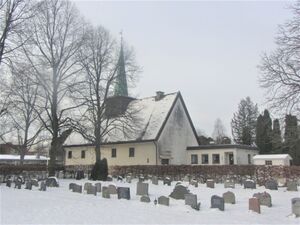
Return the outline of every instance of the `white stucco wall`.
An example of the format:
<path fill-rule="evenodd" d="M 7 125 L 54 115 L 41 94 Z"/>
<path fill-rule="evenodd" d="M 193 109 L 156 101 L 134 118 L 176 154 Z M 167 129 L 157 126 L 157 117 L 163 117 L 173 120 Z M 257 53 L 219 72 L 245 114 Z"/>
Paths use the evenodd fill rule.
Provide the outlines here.
<path fill-rule="evenodd" d="M 282 165 L 289 166 L 290 164 L 290 163 L 289 159 L 255 159 L 254 162 L 255 165 L 266 165 L 265 161 L 272 161 L 272 165 Z"/>
<path fill-rule="evenodd" d="M 255 150 L 238 149 L 234 148 L 228 148 L 224 149 L 220 148 L 221 149 L 205 149 L 191 150 L 187 150 L 187 159 L 186 163 L 187 165 L 191 164 L 191 155 L 195 155 L 194 154 L 198 155 L 198 165 L 224 165 L 229 164 L 225 162 L 226 154 L 231 153 L 233 153 L 234 161 L 234 165 L 248 165 L 248 154 L 250 154 L 251 158 L 251 164 L 253 164 L 253 156 L 259 153 Z M 219 154 L 220 156 L 220 164 L 213 164 L 212 159 L 213 154 Z M 209 158 L 209 160 L 208 164 L 202 164 L 201 155 L 203 154 L 207 154 Z"/>
<path fill-rule="evenodd" d="M 163 130 L 157 143 L 160 154 L 164 154 L 166 152 L 170 152 L 172 157 L 169 162 L 169 164 L 178 165 L 186 163 L 186 150 L 187 146 L 193 146 L 198 145 L 197 140 L 193 132 L 193 130 L 189 122 L 187 114 L 185 112 L 182 102 L 180 98 L 178 98 L 170 115 Z M 159 164 L 161 159 L 158 159 Z"/>

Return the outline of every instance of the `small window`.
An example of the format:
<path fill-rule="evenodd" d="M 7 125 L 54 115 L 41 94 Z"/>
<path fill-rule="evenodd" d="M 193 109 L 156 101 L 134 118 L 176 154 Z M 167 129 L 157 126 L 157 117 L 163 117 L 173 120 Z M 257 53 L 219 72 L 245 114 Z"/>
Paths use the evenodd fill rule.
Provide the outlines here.
<path fill-rule="evenodd" d="M 68 151 L 68 158 L 71 159 L 72 157 L 72 151 Z"/>
<path fill-rule="evenodd" d="M 251 164 L 251 156 L 252 155 L 248 154 L 248 164 Z"/>
<path fill-rule="evenodd" d="M 208 154 L 202 154 L 201 157 L 202 164 L 208 164 L 209 163 L 209 159 Z"/>
<path fill-rule="evenodd" d="M 192 154 L 191 157 L 191 164 L 198 164 L 198 155 L 196 154 Z"/>
<path fill-rule="evenodd" d="M 218 154 L 214 154 L 212 155 L 213 163 L 214 164 L 220 164 L 220 155 Z"/>
<path fill-rule="evenodd" d="M 272 165 L 272 161 L 270 160 L 266 160 L 265 163 L 265 165 Z"/>
<path fill-rule="evenodd" d="M 134 157 L 135 152 L 135 148 L 131 147 L 130 149 L 129 147 L 129 157 Z"/>
<path fill-rule="evenodd" d="M 162 165 L 168 165 L 169 163 L 169 159 L 162 159 L 161 161 Z"/>
<path fill-rule="evenodd" d="M 112 158 L 116 158 L 116 148 L 112 148 L 111 151 L 111 156 Z"/>
<path fill-rule="evenodd" d="M 85 158 L 85 151 L 83 149 L 81 152 L 81 158 Z"/>

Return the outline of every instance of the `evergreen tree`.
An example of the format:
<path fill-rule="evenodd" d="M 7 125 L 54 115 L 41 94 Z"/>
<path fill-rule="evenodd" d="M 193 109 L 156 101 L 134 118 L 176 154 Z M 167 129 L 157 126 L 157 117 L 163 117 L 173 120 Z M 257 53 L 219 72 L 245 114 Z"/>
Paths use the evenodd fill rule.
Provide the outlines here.
<path fill-rule="evenodd" d="M 281 133 L 279 120 L 277 119 L 276 118 L 273 122 L 272 139 L 272 152 L 276 154 L 279 154 L 283 152 L 282 145 L 282 138 Z"/>
<path fill-rule="evenodd" d="M 232 134 L 235 142 L 239 144 L 252 145 L 255 139 L 256 123 L 256 122 L 258 115 L 258 109 L 257 105 L 252 102 L 249 96 L 245 99 L 242 99 L 238 107 L 238 111 L 235 113 L 231 122 Z"/>
<path fill-rule="evenodd" d="M 286 115 L 285 120 L 285 124 L 284 143 L 284 152 L 290 154 L 290 155 L 293 159 L 293 163 L 296 165 L 300 165 L 300 143 L 298 130 L 298 126 L 297 117 L 292 115 Z"/>
<path fill-rule="evenodd" d="M 257 119 L 256 132 L 256 144 L 260 150 L 260 154 L 267 154 L 272 152 L 272 121 L 269 114 L 268 110 L 264 110 L 264 114 L 259 116 Z"/>

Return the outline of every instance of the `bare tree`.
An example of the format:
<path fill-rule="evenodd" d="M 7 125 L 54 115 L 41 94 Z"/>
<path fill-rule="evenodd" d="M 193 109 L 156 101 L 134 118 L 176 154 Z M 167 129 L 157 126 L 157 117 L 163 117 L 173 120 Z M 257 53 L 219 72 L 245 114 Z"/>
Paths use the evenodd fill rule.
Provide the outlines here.
<path fill-rule="evenodd" d="M 224 125 L 223 124 L 222 120 L 220 118 L 216 118 L 218 119 L 216 120 L 214 126 L 214 130 L 212 134 L 212 136 L 214 139 L 217 145 L 218 144 L 222 144 L 223 142 L 223 138 L 227 137 L 226 136 L 226 130 Z"/>
<path fill-rule="evenodd" d="M 30 1 L 24 0 L 0 0 L 0 23 L 1 21 L 0 28 L 0 65 L 4 58 L 8 59 L 7 55 L 24 44 L 24 40 L 17 37 L 22 35 L 24 27 L 23 22 L 32 17 L 33 13 L 33 8 Z"/>
<path fill-rule="evenodd" d="M 120 131 L 125 135 L 134 131 L 136 127 L 132 126 L 134 120 L 137 126 L 137 118 L 135 118 L 135 109 L 127 110 L 120 115 L 112 117 L 107 114 L 108 103 L 108 99 L 111 94 L 118 72 L 121 68 L 120 62 L 123 56 L 123 49 L 121 45 L 121 55 L 116 55 L 116 43 L 106 29 L 102 27 L 93 28 L 91 26 L 88 31 L 88 36 L 79 54 L 86 78 L 80 89 L 80 101 L 84 102 L 84 106 L 81 111 L 81 120 L 75 122 L 75 129 L 87 140 L 95 145 L 96 162 L 101 161 L 101 146 L 104 141 L 104 137 L 108 135 L 113 129 L 116 133 L 116 130 Z M 139 70 L 134 61 L 132 55 L 127 54 L 124 60 L 126 61 L 126 75 L 133 78 Z"/>
<path fill-rule="evenodd" d="M 32 73 L 32 68 L 24 63 L 21 63 L 18 65 L 11 66 L 12 77 L 11 82 L 6 89 L 6 98 L 9 103 L 7 113 L 9 117 L 10 121 L 10 133 L 4 136 L 9 135 L 9 141 L 17 141 L 17 145 L 13 145 L 13 147 L 20 155 L 20 163 L 23 164 L 24 158 L 25 155 L 34 144 L 37 144 L 37 138 L 42 130 L 42 125 L 38 119 L 38 115 L 42 113 L 35 109 L 38 101 L 38 96 L 39 86 L 34 82 L 30 76 Z M 5 140 L 2 136 L 2 140 L 6 141 Z M 17 140 L 13 139 L 17 138 Z"/>
<path fill-rule="evenodd" d="M 279 27 L 279 31 L 276 39 L 277 49 L 270 53 L 269 55 L 265 53 L 262 57 L 262 61 L 259 67 L 262 73 L 260 80 L 261 86 L 267 90 L 268 102 L 271 108 L 278 112 L 291 113 L 295 113 L 299 115 L 300 111 L 300 0 L 290 7 L 294 15 L 291 19 Z"/>
<path fill-rule="evenodd" d="M 80 82 L 80 78 L 79 74 L 81 68 L 78 64 L 77 53 L 81 46 L 84 39 L 84 23 L 73 3 L 68 1 L 50 0 L 38 2 L 36 16 L 30 21 L 27 45 L 23 47 L 24 52 L 33 69 L 35 77 L 41 87 L 42 91 L 40 97 L 44 100 L 41 106 L 45 112 L 45 117 L 39 114 L 39 118 L 42 122 L 44 126 L 51 134 L 51 145 L 49 153 L 50 158 L 48 167 L 49 175 L 51 176 L 55 175 L 56 158 L 59 153 L 62 153 L 62 146 L 67 137 L 71 134 L 72 130 L 69 123 L 72 112 L 77 106 L 73 104 L 69 98 L 76 87 Z"/>

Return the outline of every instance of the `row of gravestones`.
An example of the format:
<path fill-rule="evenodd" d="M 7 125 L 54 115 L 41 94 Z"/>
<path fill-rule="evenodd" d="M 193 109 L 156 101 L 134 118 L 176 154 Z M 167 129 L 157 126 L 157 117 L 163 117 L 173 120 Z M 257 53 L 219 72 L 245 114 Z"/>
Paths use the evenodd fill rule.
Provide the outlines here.
<path fill-rule="evenodd" d="M 42 191 L 46 191 L 47 187 L 58 187 L 58 184 L 56 179 L 49 178 L 51 179 L 46 179 L 46 181 L 41 181 L 39 186 L 39 184 L 38 181 L 35 179 L 30 180 L 25 182 L 25 189 L 29 190 L 33 190 L 32 189 L 33 186 L 38 187 L 40 186 L 39 190 Z M 13 188 L 19 189 L 23 188 L 22 187 L 22 179 L 17 179 L 14 181 L 15 187 Z M 11 180 L 7 180 L 6 182 L 6 186 L 10 188 L 12 185 L 13 181 Z"/>

